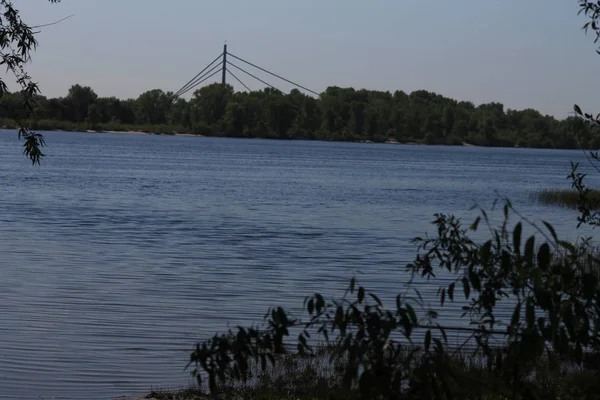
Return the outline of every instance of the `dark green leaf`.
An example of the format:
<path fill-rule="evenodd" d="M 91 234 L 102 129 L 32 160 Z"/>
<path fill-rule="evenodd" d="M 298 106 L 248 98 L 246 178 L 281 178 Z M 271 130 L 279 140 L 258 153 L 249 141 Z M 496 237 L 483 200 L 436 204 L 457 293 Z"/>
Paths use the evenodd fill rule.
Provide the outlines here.
<path fill-rule="evenodd" d="M 548 244 L 546 243 L 545 243 L 540 246 L 537 257 L 538 265 L 541 269 L 545 271 L 549 269 L 550 263 L 550 249 Z"/>
<path fill-rule="evenodd" d="M 523 224 L 519 223 L 515 226 L 513 233 L 513 244 L 514 250 L 517 255 L 520 254 L 521 239 L 522 229 L 522 225 Z"/>
<path fill-rule="evenodd" d="M 418 299 L 422 302 L 423 302 L 423 298 L 420 292 L 417 288 L 414 288 L 414 290 L 417 295 Z"/>
<path fill-rule="evenodd" d="M 481 220 L 481 217 L 478 216 L 475 221 L 474 221 L 470 227 L 471 230 L 476 231 Z"/>
<path fill-rule="evenodd" d="M 526 241 L 524 257 L 526 262 L 530 265 L 531 265 L 533 264 L 534 254 L 535 238 L 536 237 L 532 236 Z"/>
<path fill-rule="evenodd" d="M 443 353 L 444 347 L 444 346 L 440 339 L 436 338 L 433 338 L 433 342 L 435 343 L 435 347 L 439 353 Z"/>
<path fill-rule="evenodd" d="M 566 241 L 559 241 L 559 245 L 565 249 L 570 252 L 575 252 L 576 250 L 575 246 L 573 244 Z"/>
<path fill-rule="evenodd" d="M 513 313 L 511 320 L 511 326 L 515 327 L 518 325 L 520 317 L 521 309 L 521 303 L 519 302 L 516 306 Z"/>
<path fill-rule="evenodd" d="M 438 325 L 439 329 L 441 333 L 445 343 L 447 343 L 448 339 L 447 338 L 446 330 L 442 327 Z"/>
<path fill-rule="evenodd" d="M 317 313 L 321 313 L 325 306 L 325 301 L 322 295 L 320 294 L 316 294 L 315 296 L 316 302 L 315 306 Z"/>
<path fill-rule="evenodd" d="M 526 311 L 526 320 L 527 326 L 530 330 L 534 327 L 535 321 L 535 314 L 534 303 L 533 303 L 530 298 L 527 302 Z"/>
<path fill-rule="evenodd" d="M 467 277 L 464 277 L 462 280 L 463 285 L 463 289 L 465 296 L 466 299 L 469 299 L 470 295 L 470 286 L 469 281 Z"/>
<path fill-rule="evenodd" d="M 558 242 L 558 237 L 555 230 L 552 225 L 545 221 L 543 221 L 543 223 L 546 227 L 552 236 L 555 242 Z"/>
<path fill-rule="evenodd" d="M 379 298 L 379 297 L 372 293 L 369 293 L 370 297 L 372 297 L 379 306 L 382 307 L 383 305 L 380 299 Z"/>
<path fill-rule="evenodd" d="M 406 304 L 406 309 L 410 319 L 413 324 L 417 324 L 418 321 L 417 318 L 416 314 L 414 310 L 410 304 Z"/>
<path fill-rule="evenodd" d="M 481 248 L 480 252 L 481 256 L 481 261 L 484 266 L 486 266 L 489 264 L 491 253 L 491 245 L 492 245 L 491 241 L 487 241 Z"/>
<path fill-rule="evenodd" d="M 473 271 L 470 271 L 469 275 L 469 279 L 472 287 L 474 290 L 479 292 L 481 289 L 481 281 L 479 275 Z"/>

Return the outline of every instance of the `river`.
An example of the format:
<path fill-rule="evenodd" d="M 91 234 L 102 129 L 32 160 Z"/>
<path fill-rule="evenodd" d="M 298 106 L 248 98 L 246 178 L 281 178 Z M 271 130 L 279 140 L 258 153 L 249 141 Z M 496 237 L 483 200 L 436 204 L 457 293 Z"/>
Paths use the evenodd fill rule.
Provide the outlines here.
<path fill-rule="evenodd" d="M 551 221 L 563 237 L 573 239 L 578 234 L 574 211 L 539 205 L 529 199 L 532 192 L 542 188 L 568 188 L 569 161 L 583 161 L 580 151 L 369 144 L 53 132 L 46 133 L 46 155 L 40 167 L 28 165 L 15 132 L 0 131 L 0 399 L 110 399 L 118 396 L 143 394 L 153 388 L 177 388 L 193 382 L 184 368 L 193 344 L 233 324 L 259 322 L 269 306 L 282 304 L 292 308 L 301 305 L 303 297 L 316 291 L 339 296 L 354 273 L 361 271 L 359 279 L 384 297 L 394 295 L 408 279 L 403 267 L 416 256 L 412 238 L 435 230 L 431 223 L 435 212 L 455 213 L 471 222 L 476 216 L 473 205 L 490 206 L 497 194 L 509 197 L 524 216 Z"/>

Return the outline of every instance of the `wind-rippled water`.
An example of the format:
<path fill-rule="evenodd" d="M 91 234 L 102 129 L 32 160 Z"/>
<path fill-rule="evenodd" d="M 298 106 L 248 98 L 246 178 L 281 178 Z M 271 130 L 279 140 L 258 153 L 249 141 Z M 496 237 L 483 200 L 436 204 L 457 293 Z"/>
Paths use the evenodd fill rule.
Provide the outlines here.
<path fill-rule="evenodd" d="M 498 193 L 509 197 L 524 215 L 549 220 L 566 238 L 575 238 L 575 213 L 530 202 L 530 192 L 547 187 L 568 188 L 569 161 L 582 161 L 583 153 L 575 151 L 414 146 L 290 141 L 279 141 L 48 132 L 46 138 L 49 145 L 41 167 L 31 167 L 24 158 L 15 132 L 0 132 L 0 399 L 107 399 L 119 396 L 143 394 L 150 389 L 180 387 L 192 382 L 184 368 L 193 344 L 233 324 L 259 322 L 269 306 L 282 304 L 297 309 L 305 296 L 317 291 L 340 296 L 350 277 L 359 269 L 361 282 L 390 299 L 410 278 L 402 269 L 416 254 L 410 239 L 426 232 L 433 233 L 432 217 L 435 212 L 451 212 L 474 220 L 473 205 L 489 206 Z M 434 293 L 437 286 L 425 287 L 425 294 Z"/>

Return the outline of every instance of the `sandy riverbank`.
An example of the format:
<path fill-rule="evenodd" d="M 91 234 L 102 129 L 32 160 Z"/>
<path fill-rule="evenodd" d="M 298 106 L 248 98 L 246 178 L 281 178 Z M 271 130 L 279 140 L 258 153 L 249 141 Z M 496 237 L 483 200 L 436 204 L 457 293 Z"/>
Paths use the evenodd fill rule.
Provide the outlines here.
<path fill-rule="evenodd" d="M 89 130 L 86 132 L 91 133 L 101 133 L 120 134 L 137 134 L 141 135 L 146 134 L 152 134 L 148 132 L 136 131 L 95 131 Z"/>
<path fill-rule="evenodd" d="M 73 132 L 96 133 L 121 134 L 138 135 L 149 135 L 172 136 L 195 137 L 204 137 L 204 135 L 189 133 L 182 133 L 174 131 L 170 132 L 161 132 L 163 133 L 146 131 L 128 130 L 86 130 L 84 131 L 71 131 Z M 389 139 L 384 142 L 376 142 L 369 140 L 357 140 L 356 143 L 380 143 L 396 145 L 425 145 L 427 144 L 412 141 L 406 142 L 401 142 L 395 139 Z M 461 145 L 465 147 L 480 147 L 480 146 L 472 144 L 466 142 L 462 142 Z M 12 129 L 0 126 L 0 129 L 13 130 Z M 56 129 L 57 132 L 61 132 L 65 130 Z M 261 138 L 257 137 L 253 139 L 269 139 L 267 138 Z"/>
<path fill-rule="evenodd" d="M 120 134 L 124 134 L 147 135 L 153 135 L 176 136 L 200 137 L 203 135 L 188 133 L 181 133 L 177 132 L 167 133 L 156 133 L 130 130 L 126 131 L 103 130 L 97 131 L 91 130 L 87 130 L 86 133 L 97 133 Z"/>

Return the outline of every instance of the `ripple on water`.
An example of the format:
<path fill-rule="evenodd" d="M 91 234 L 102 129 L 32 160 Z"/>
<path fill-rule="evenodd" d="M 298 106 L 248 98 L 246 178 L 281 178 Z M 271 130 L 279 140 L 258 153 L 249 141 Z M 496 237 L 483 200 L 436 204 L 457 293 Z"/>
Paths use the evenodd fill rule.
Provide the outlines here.
<path fill-rule="evenodd" d="M 470 216 L 472 204 L 490 204 L 495 190 L 512 198 L 524 215 L 537 215 L 555 222 L 559 230 L 573 236 L 573 213 L 527 203 L 529 192 L 546 186 L 564 187 L 569 161 L 582 159 L 579 152 L 532 150 L 394 146 L 327 143 L 62 133 L 48 133 L 48 158 L 41 168 L 29 169 L 14 147 L 12 135 L 0 135 L 0 328 L 0 399 L 100 399 L 145 393 L 152 387 L 178 387 L 192 382 L 183 369 L 195 340 L 203 339 L 233 324 L 259 322 L 269 306 L 282 304 L 296 311 L 304 296 L 316 291 L 341 295 L 353 273 L 362 272 L 357 277 L 389 302 L 410 278 L 403 268 L 416 254 L 411 238 L 432 231 L 432 214 L 441 211 Z M 437 287 L 421 282 L 418 289 L 431 302 Z M 455 324 L 457 312 L 451 312 L 445 321 Z"/>

